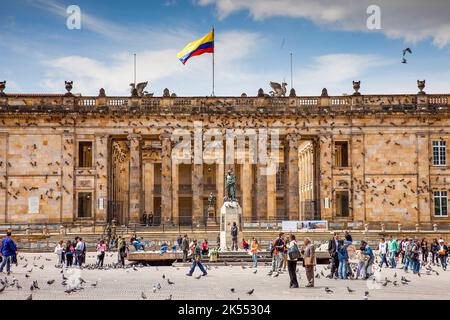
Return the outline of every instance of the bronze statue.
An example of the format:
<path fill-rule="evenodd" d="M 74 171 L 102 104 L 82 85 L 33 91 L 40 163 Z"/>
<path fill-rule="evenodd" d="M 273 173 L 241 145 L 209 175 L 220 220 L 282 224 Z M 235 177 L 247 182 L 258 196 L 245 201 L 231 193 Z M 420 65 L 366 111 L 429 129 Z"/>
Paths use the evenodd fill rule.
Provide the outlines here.
<path fill-rule="evenodd" d="M 216 196 L 211 192 L 208 198 L 208 207 L 211 208 L 215 208 L 216 200 Z"/>
<path fill-rule="evenodd" d="M 228 171 L 225 182 L 226 194 L 226 200 L 229 201 L 236 201 L 236 178 L 231 170 L 228 170 Z"/>

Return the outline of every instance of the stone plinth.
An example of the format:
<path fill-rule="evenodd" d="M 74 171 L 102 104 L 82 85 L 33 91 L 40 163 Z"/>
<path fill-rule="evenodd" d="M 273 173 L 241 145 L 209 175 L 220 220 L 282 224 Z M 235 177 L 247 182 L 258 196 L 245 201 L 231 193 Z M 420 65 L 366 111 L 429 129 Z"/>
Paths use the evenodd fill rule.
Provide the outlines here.
<path fill-rule="evenodd" d="M 220 250 L 230 250 L 232 242 L 231 235 L 231 229 L 235 221 L 240 233 L 242 229 L 241 227 L 242 225 L 242 209 L 238 202 L 225 202 L 221 209 L 220 226 Z"/>

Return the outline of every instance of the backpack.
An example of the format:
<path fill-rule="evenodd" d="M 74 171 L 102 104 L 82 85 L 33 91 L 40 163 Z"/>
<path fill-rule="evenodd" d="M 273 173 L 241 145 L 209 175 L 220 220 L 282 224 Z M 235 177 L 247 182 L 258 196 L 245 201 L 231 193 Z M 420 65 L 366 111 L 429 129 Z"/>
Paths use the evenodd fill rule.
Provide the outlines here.
<path fill-rule="evenodd" d="M 291 260 L 295 260 L 300 258 L 300 252 L 298 248 L 297 244 L 292 244 L 294 245 L 290 247 L 288 251 L 289 259 Z"/>

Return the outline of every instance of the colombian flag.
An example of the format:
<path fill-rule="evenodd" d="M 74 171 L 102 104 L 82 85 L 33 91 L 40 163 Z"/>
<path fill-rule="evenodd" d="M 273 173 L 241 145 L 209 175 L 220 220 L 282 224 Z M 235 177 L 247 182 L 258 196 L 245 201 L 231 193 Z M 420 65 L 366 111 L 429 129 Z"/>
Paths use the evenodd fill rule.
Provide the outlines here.
<path fill-rule="evenodd" d="M 192 57 L 201 55 L 205 53 L 214 53 L 214 30 L 213 30 L 202 38 L 193 42 L 189 43 L 180 53 L 178 53 L 177 57 L 184 65 Z"/>

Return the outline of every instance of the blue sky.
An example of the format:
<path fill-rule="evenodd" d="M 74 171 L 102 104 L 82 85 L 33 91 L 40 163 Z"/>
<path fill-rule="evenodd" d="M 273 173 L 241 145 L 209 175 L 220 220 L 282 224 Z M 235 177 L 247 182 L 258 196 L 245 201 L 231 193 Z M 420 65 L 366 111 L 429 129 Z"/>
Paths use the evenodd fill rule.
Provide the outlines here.
<path fill-rule="evenodd" d="M 65 80 L 74 80 L 74 92 L 86 95 L 97 95 L 100 88 L 105 88 L 108 95 L 128 95 L 133 76 L 133 52 L 138 54 L 138 81 L 150 81 L 148 91 L 160 96 L 166 87 L 180 96 L 208 96 L 211 92 L 211 54 L 194 58 L 184 67 L 176 58 L 176 54 L 188 43 L 206 34 L 214 24 L 216 31 L 216 94 L 221 96 L 246 94 L 255 95 L 260 87 L 269 92 L 269 81 L 290 82 L 289 54 L 294 54 L 294 85 L 298 95 L 318 95 L 325 86 L 331 95 L 352 94 L 352 80 L 362 80 L 362 93 L 414 93 L 418 91 L 416 81 L 426 79 L 428 93 L 450 93 L 450 18 L 450 1 L 444 0 L 423 1 L 419 0 L 359 0 L 167 0 L 155 1 L 57 0 L 4 0 L 0 14 L 0 78 L 8 81 L 6 92 L 63 93 Z M 366 26 L 367 8 L 371 4 L 380 5 L 382 30 L 369 31 Z M 81 8 L 81 30 L 68 30 L 66 7 L 75 4 Z M 406 65 L 401 63 L 402 51 L 406 46 L 414 50 Z"/>

